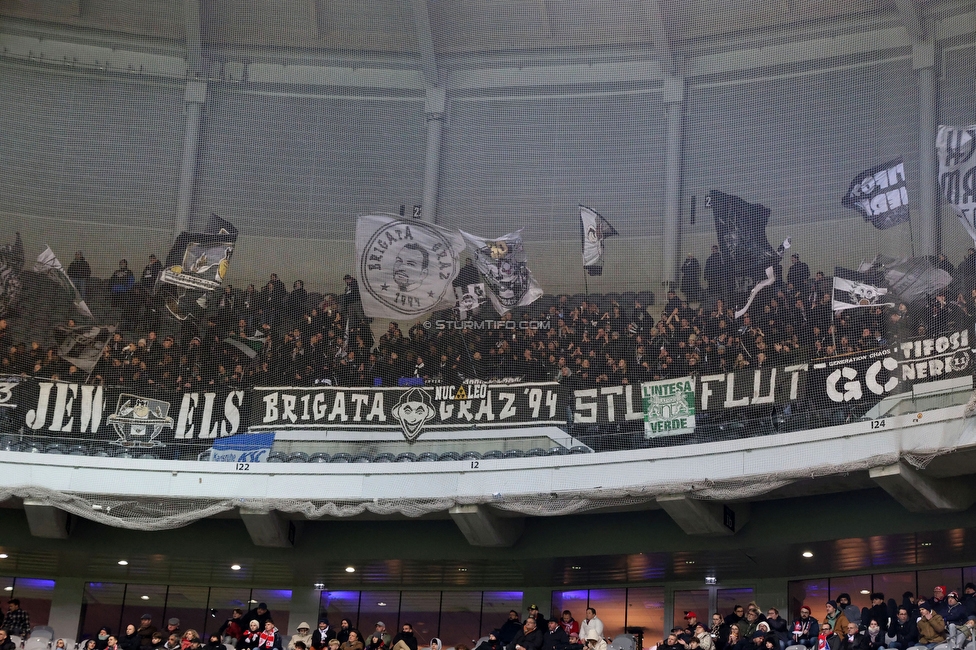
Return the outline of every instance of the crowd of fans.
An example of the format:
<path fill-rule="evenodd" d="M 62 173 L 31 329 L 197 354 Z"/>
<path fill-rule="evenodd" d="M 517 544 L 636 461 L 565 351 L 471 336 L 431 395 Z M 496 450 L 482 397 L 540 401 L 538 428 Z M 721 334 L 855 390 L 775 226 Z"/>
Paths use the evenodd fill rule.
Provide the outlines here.
<path fill-rule="evenodd" d="M 690 610 L 684 613 L 685 626 L 674 627 L 656 646 L 656 650 L 784 650 L 791 647 L 819 650 L 905 650 L 916 647 L 933 648 L 949 640 L 954 650 L 970 646 L 976 638 L 976 584 L 967 583 L 961 593 L 943 586 L 936 586 L 930 599 L 919 599 L 911 592 L 904 592 L 900 605 L 880 592 L 870 593 L 871 607 L 854 607 L 849 594 L 843 593 L 825 603 L 825 616 L 820 622 L 811 615 L 811 607 L 802 604 L 795 619 L 781 616 L 777 607 L 761 608 L 755 603 L 734 606 L 728 615 L 716 612 L 706 621 Z M 334 627 L 326 616 L 321 617 L 314 629 L 302 621 L 290 638 L 277 628 L 266 603 L 260 603 L 248 612 L 238 609 L 215 631 L 203 638 L 195 629 L 181 630 L 179 618 L 169 618 L 164 629 L 155 628 L 151 614 L 144 614 L 138 624 L 129 624 L 123 634 L 114 634 L 110 627 L 102 627 L 94 637 L 82 640 L 78 647 L 84 650 L 244 650 L 420 650 L 421 643 L 411 623 L 404 622 L 392 637 L 383 621 L 377 621 L 369 634 L 364 634 L 346 617 Z M 533 604 L 524 621 L 516 610 L 511 610 L 506 621 L 477 643 L 474 650 L 596 650 L 644 648 L 642 633 L 630 638 L 611 638 L 594 608 L 587 608 L 584 619 L 577 621 L 568 609 L 547 620 Z M 19 608 L 11 609 L 0 630 L 0 650 L 13 650 L 8 635 L 28 636 L 30 623 L 25 614 L 17 615 Z M 423 644 L 431 650 L 441 650 L 441 642 L 435 638 Z M 60 640 L 51 649 L 62 648 L 71 643 Z M 456 644 L 453 650 L 471 650 L 466 644 Z"/>
<path fill-rule="evenodd" d="M 705 287 L 701 283 L 697 261 L 684 263 L 680 295 L 671 289 L 659 307 L 649 292 L 595 296 L 547 296 L 532 305 L 501 316 L 491 327 L 458 329 L 441 325 L 458 317 L 456 312 L 439 313 L 430 321 L 404 329 L 394 321 L 377 340 L 363 311 L 357 281 L 347 274 L 343 291 L 321 295 L 307 293 L 301 280 L 294 281 L 290 292 L 275 273 L 261 289 L 252 284 L 241 290 L 228 284 L 185 321 L 171 318 L 162 298 L 151 290 L 160 262 L 152 255 L 138 280 L 123 259 L 117 272 L 100 284 L 94 280 L 81 252 L 68 270 L 87 295 L 101 290 L 111 298 L 102 302 L 116 313 L 101 320 L 122 323 L 92 374 L 94 382 L 127 386 L 140 391 L 275 385 L 395 386 L 404 378 L 447 383 L 517 377 L 532 381 L 553 380 L 574 388 L 626 383 L 775 365 L 884 347 L 900 339 L 971 326 L 976 318 L 976 253 L 972 248 L 957 268 L 940 256 L 935 264 L 953 273 L 955 282 L 926 301 L 832 311 L 832 283 L 821 270 L 811 275 L 809 267 L 794 254 L 786 274 L 760 293 L 746 314 L 737 320 L 730 305 L 729 280 L 716 246 L 704 267 Z M 0 321 L 1 367 L 4 372 L 78 381 L 85 375 L 59 357 L 56 347 L 46 347 L 37 340 L 11 341 L 6 321 Z M 486 304 L 470 318 L 493 317 Z M 463 280 L 475 270 L 468 260 Z"/>

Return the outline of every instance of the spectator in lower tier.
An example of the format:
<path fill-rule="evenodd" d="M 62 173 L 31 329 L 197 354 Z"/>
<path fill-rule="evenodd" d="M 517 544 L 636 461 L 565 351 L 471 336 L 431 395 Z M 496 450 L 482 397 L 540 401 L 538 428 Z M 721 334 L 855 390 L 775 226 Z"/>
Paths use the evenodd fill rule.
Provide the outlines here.
<path fill-rule="evenodd" d="M 0 629 L 0 650 L 15 650 L 16 646 L 12 640 L 9 637 L 6 630 Z"/>
<path fill-rule="evenodd" d="M 8 602 L 8 611 L 3 620 L 3 628 L 9 635 L 15 635 L 25 639 L 29 636 L 31 627 L 29 613 L 20 608 L 20 599 L 14 598 Z"/>
<path fill-rule="evenodd" d="M 907 607 L 902 606 L 898 608 L 895 619 L 891 622 L 887 631 L 887 636 L 894 638 L 894 641 L 887 644 L 887 647 L 896 650 L 906 650 L 914 645 L 918 642 L 918 631 L 915 619 L 911 618 Z"/>
<path fill-rule="evenodd" d="M 946 638 L 946 626 L 944 620 L 939 614 L 934 611 L 934 606 L 927 602 L 919 604 L 920 617 L 918 621 L 919 644 L 931 649 L 940 644 L 945 642 Z"/>

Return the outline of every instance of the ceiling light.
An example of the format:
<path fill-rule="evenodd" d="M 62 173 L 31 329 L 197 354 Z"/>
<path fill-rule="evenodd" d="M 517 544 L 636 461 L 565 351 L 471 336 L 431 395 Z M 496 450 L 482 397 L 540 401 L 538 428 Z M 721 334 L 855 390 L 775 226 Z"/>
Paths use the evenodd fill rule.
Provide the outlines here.
<path fill-rule="evenodd" d="M 256 604 L 259 602 L 256 600 L 250 599 L 252 600 L 247 601 L 249 605 L 250 604 Z"/>
<path fill-rule="evenodd" d="M 118 565 L 122 566 L 126 566 L 129 564 L 128 561 L 124 560 L 119 560 L 118 563 Z"/>
<path fill-rule="evenodd" d="M 9 557 L 8 554 L 4 553 L 0 553 L 0 559 L 6 559 Z"/>
<path fill-rule="evenodd" d="M 381 602 L 377 602 L 377 605 L 381 607 L 383 607 L 387 606 L 387 603 L 380 601 Z"/>
<path fill-rule="evenodd" d="M 687 565 L 691 565 L 695 564 L 695 561 L 693 560 L 686 560 L 685 563 Z"/>
<path fill-rule="evenodd" d="M 920 546 L 924 547 L 928 547 L 932 546 L 932 543 L 930 542 L 924 542 L 920 543 Z"/>
<path fill-rule="evenodd" d="M 467 568 L 462 567 L 457 569 L 459 570 L 457 571 L 462 572 L 466 572 L 467 570 Z"/>
<path fill-rule="evenodd" d="M 9 586 L 4 588 L 5 591 L 13 591 L 13 586 Z"/>
<path fill-rule="evenodd" d="M 235 571 L 239 571 L 241 569 L 241 565 L 237 564 L 233 564 L 230 568 Z"/>
<path fill-rule="evenodd" d="M 144 595 L 140 597 L 142 598 L 140 599 L 145 600 L 149 600 L 150 597 L 148 595 Z"/>
<path fill-rule="evenodd" d="M 581 566 L 575 565 L 571 567 L 574 570 L 581 570 Z"/>
<path fill-rule="evenodd" d="M 348 573 L 353 573 L 356 571 L 355 567 L 351 566 L 347 566 L 344 570 Z"/>
<path fill-rule="evenodd" d="M 806 551 L 802 553 L 802 556 L 805 558 L 811 558 L 813 557 L 813 553 L 809 551 Z"/>
<path fill-rule="evenodd" d="M 867 595 L 870 594 L 870 590 L 866 589 L 862 589 L 859 593 L 863 595 Z"/>

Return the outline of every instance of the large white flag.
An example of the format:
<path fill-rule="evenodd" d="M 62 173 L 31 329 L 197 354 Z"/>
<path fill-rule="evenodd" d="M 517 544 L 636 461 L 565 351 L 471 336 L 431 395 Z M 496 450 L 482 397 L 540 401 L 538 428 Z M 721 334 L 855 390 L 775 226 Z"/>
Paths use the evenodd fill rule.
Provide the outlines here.
<path fill-rule="evenodd" d="M 607 220 L 595 211 L 585 206 L 579 205 L 581 224 L 582 254 L 584 267 L 591 275 L 598 275 L 602 274 L 604 251 L 604 239 L 619 234 Z"/>
<path fill-rule="evenodd" d="M 500 316 L 516 307 L 529 305 L 543 295 L 543 290 L 535 280 L 528 266 L 520 230 L 497 238 L 487 239 L 473 235 L 464 231 L 460 231 L 475 256 L 475 263 L 485 282 L 487 295 Z"/>
<path fill-rule="evenodd" d="M 78 290 L 65 271 L 62 265 L 50 247 L 46 246 L 45 250 L 40 253 L 34 266 L 34 272 L 45 274 L 73 294 L 73 303 L 81 314 L 90 318 L 94 319 L 93 314 Z"/>
<path fill-rule="evenodd" d="M 976 243 L 976 125 L 957 127 L 940 125 L 936 143 L 939 160 L 939 174 L 941 190 L 947 201 L 952 206 L 967 232 Z"/>
<path fill-rule="evenodd" d="M 836 266 L 833 278 L 832 307 L 834 312 L 863 307 L 895 306 L 893 302 L 887 302 L 888 288 L 878 286 L 873 282 L 874 278 L 868 274 Z"/>
<path fill-rule="evenodd" d="M 459 257 L 464 248 L 464 241 L 459 234 L 421 221 L 410 221 L 382 215 L 359 216 L 356 229 L 357 273 L 363 308 L 367 316 L 383 318 L 414 318 L 422 316 L 436 309 L 454 307 L 455 301 L 452 283 L 460 268 Z"/>

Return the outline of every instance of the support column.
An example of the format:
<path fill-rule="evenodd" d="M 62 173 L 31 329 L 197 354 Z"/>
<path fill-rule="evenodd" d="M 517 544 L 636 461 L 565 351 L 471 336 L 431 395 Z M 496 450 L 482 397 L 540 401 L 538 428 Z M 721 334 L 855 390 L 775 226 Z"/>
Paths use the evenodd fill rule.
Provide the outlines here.
<path fill-rule="evenodd" d="M 313 588 L 310 584 L 304 584 L 293 587 L 289 611 L 289 627 L 288 634 L 296 634 L 298 625 L 303 622 L 307 622 L 313 632 L 317 627 L 321 595 L 321 591 Z M 333 624 L 338 627 L 338 620 Z"/>
<path fill-rule="evenodd" d="M 448 510 L 450 515 L 471 546 L 488 547 L 512 547 L 524 531 L 524 517 L 506 518 L 498 517 L 485 506 L 481 505 L 457 505 Z"/>
<path fill-rule="evenodd" d="M 190 213 L 194 191 L 202 128 L 203 112 L 207 94 L 207 83 L 200 81 L 189 81 L 185 93 L 185 109 L 186 119 L 177 200 L 177 211 L 175 229 L 175 234 L 188 230 L 190 225 Z"/>
<path fill-rule="evenodd" d="M 918 219 L 912 219 L 921 226 L 916 233 L 916 255 L 935 255 L 942 251 L 941 224 L 938 194 L 938 163 L 935 146 L 938 124 L 938 111 L 936 58 L 933 25 L 927 20 L 924 31 L 928 40 L 913 44 L 913 67 L 916 72 L 919 97 L 919 196 Z"/>
<path fill-rule="evenodd" d="M 427 130 L 425 160 L 425 167 L 421 216 L 423 221 L 430 223 L 436 223 L 436 212 L 439 186 L 440 158 L 442 143 L 443 125 L 446 107 L 446 91 L 438 86 L 427 90 L 427 97 L 425 107 Z"/>
<path fill-rule="evenodd" d="M 681 239 L 680 235 L 681 223 L 681 180 L 683 119 L 685 103 L 685 81 L 683 76 L 677 74 L 665 76 L 663 98 L 665 103 L 667 123 L 665 159 L 665 195 L 662 267 L 662 279 L 664 283 L 676 282 L 681 254 Z"/>
<path fill-rule="evenodd" d="M 59 577 L 56 581 L 52 596 L 51 606 L 47 624 L 54 630 L 55 638 L 77 639 L 80 626 L 81 611 L 84 593 L 85 580 L 78 578 L 69 578 Z"/>

